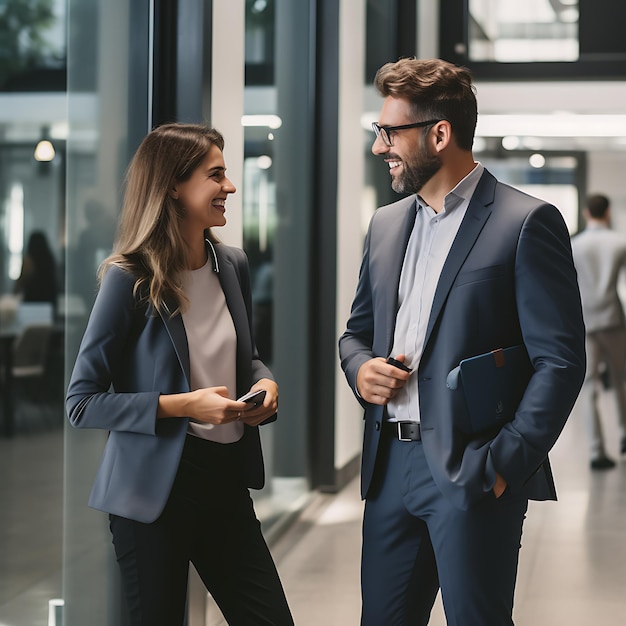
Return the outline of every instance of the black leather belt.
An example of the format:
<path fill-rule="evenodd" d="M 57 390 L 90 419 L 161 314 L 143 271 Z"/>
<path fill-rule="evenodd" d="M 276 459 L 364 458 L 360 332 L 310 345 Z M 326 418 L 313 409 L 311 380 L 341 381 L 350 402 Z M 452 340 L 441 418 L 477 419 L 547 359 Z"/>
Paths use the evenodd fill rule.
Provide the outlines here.
<path fill-rule="evenodd" d="M 396 422 L 384 421 L 384 430 L 389 434 L 401 441 L 421 441 L 421 431 L 419 422 L 409 421 L 400 421 Z"/>

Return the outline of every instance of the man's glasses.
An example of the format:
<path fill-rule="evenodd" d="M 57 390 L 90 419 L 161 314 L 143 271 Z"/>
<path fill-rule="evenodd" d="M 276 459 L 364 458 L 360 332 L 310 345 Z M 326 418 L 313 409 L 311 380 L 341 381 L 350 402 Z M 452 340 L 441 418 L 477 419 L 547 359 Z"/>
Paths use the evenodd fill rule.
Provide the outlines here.
<path fill-rule="evenodd" d="M 393 142 L 391 137 L 391 133 L 396 131 L 414 128 L 424 127 L 432 125 L 442 121 L 440 118 L 436 120 L 431 120 L 402 125 L 392 126 L 382 126 L 375 122 L 372 123 L 372 128 L 378 139 L 379 136 L 387 147 L 393 147 Z"/>

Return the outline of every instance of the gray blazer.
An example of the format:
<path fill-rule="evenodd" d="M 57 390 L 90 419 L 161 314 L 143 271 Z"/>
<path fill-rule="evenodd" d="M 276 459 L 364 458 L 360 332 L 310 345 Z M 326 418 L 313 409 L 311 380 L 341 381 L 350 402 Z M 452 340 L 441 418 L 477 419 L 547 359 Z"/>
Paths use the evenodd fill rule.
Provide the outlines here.
<path fill-rule="evenodd" d="M 618 292 L 619 275 L 626 269 L 626 238 L 621 234 L 604 227 L 590 226 L 572 238 L 572 249 L 575 266 L 577 271 L 587 332 L 625 327 L 624 312 Z"/>
<path fill-rule="evenodd" d="M 70 422 L 74 427 L 103 429 L 110 432 L 89 501 L 91 507 L 148 524 L 158 518 L 167 502 L 180 461 L 188 425 L 188 418 L 156 419 L 159 395 L 190 391 L 190 370 L 188 345 L 181 315 L 171 318 L 163 310 L 156 313 L 151 306 L 139 303 L 133 293 L 134 276 L 112 266 L 105 276 L 94 305 L 77 357 L 67 392 L 66 405 Z M 249 271 L 245 253 L 237 248 L 208 244 L 215 255 L 214 262 L 237 333 L 237 398 L 261 378 L 272 378 L 271 373 L 259 359 L 253 340 Z M 242 442 L 245 452 L 244 476 L 249 487 L 260 488 L 264 485 L 264 470 L 258 429 L 246 426 Z"/>
<path fill-rule="evenodd" d="M 503 184 L 484 171 L 443 268 L 434 297 L 418 377 L 423 444 L 429 466 L 437 486 L 462 509 L 490 495 L 496 469 L 506 480 L 511 490 L 523 490 L 532 499 L 556 499 L 556 494 L 547 455 L 564 426 L 583 382 L 585 366 L 584 335 L 581 306 L 567 229 L 557 208 Z M 370 222 L 357 290 L 347 328 L 339 342 L 342 365 L 348 381 L 356 394 L 356 376 L 361 365 L 372 357 L 387 357 L 391 349 L 398 303 L 398 284 L 406 247 L 415 217 L 415 196 L 378 209 Z M 513 420 L 495 434 L 472 436 L 462 392 L 446 388 L 446 375 L 461 359 L 515 344 L 524 344 L 535 370 Z M 362 467 L 362 496 L 366 498 L 372 481 L 385 407 L 360 401 L 366 410 Z"/>

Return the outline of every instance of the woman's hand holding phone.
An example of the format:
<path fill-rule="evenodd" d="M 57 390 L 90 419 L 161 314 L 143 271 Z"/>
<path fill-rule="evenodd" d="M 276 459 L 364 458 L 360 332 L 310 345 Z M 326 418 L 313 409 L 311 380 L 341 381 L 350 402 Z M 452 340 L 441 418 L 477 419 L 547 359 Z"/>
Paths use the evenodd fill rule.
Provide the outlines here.
<path fill-rule="evenodd" d="M 239 420 L 251 426 L 256 426 L 264 421 L 276 413 L 278 406 L 278 387 L 274 380 L 267 379 L 260 379 L 253 387 L 250 391 L 239 398 L 238 401 L 244 402 L 248 405 L 242 412 Z"/>
<path fill-rule="evenodd" d="M 266 394 L 266 389 L 258 389 L 254 391 L 250 391 L 236 400 L 251 405 L 250 408 L 256 408 L 262 404 L 265 398 Z"/>

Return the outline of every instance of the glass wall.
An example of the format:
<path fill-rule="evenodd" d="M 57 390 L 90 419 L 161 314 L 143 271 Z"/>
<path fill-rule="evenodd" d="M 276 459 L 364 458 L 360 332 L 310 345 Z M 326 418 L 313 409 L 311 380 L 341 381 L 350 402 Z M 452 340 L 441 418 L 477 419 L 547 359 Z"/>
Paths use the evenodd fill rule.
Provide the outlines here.
<path fill-rule="evenodd" d="M 626 4 L 612 0 L 528 0 L 524 2 L 513 0 L 439 0 L 439 55 L 452 62 L 470 67 L 476 78 L 510 80 L 513 75 L 516 81 L 523 79 L 551 79 L 561 81 L 568 78 L 591 80 L 602 78 L 621 80 L 626 69 L 626 47 L 622 26 L 626 17 Z"/>
<path fill-rule="evenodd" d="M 554 61 L 558 62 L 575 61 L 579 59 L 579 48 L 578 27 L 579 13 L 578 0 L 531 0 L 521 3 L 516 0 L 469 0 L 469 56 L 472 61 L 519 62 Z"/>
<path fill-rule="evenodd" d="M 137 144 L 150 127 L 148 87 L 151 25 L 151 2 L 133 2 L 132 6 L 123 0 L 69 0 L 68 102 L 69 128 L 67 146 L 68 169 L 67 186 L 67 258 L 66 285 L 68 308 L 72 311 L 66 322 L 66 378 L 69 377 L 97 288 L 96 271 L 99 264 L 111 250 L 119 206 L 124 171 Z M 74 430 L 67 424 L 65 437 L 64 534 L 63 572 L 64 624 L 116 625 L 124 623 L 124 612 L 120 604 L 117 574 L 106 515 L 87 508 L 88 498 L 107 433 L 96 431 Z"/>
<path fill-rule="evenodd" d="M 190 122 L 198 110 L 210 111 L 205 85 L 191 96 L 166 81 L 181 85 L 199 72 L 209 76 L 208 48 L 200 53 L 190 44 L 157 49 L 165 35 L 182 38 L 183 12 L 210 13 L 213 4 L 204 0 L 180 0 L 174 23 L 169 2 L 150 0 L 45 0 L 0 2 L 0 381 L 2 400 L 0 451 L 0 625 L 41 626 L 48 624 L 49 600 L 62 599 L 64 625 L 122 626 L 126 621 L 106 516 L 86 506 L 107 433 L 74 430 L 66 423 L 63 406 L 64 391 L 97 290 L 96 269 L 112 247 L 125 169 L 135 149 L 154 122 L 179 115 Z M 267 487 L 254 495 L 265 531 L 276 529 L 306 501 L 313 484 L 311 465 L 317 462 L 310 425 L 322 412 L 314 378 L 321 373 L 334 383 L 336 354 L 335 307 L 319 307 L 318 289 L 335 292 L 334 270 L 315 277 L 313 259 L 332 258 L 337 180 L 315 179 L 315 172 L 328 171 L 328 155 L 316 153 L 322 131 L 326 146 L 337 150 L 337 122 L 334 118 L 338 87 L 336 60 L 329 52 L 324 61 L 332 76 L 323 75 L 315 50 L 322 40 L 317 19 L 328 26 L 338 10 L 336 3 L 293 2 L 289 0 L 246 0 L 246 49 L 243 180 L 237 182 L 243 197 L 243 245 L 250 258 L 257 343 L 281 386 L 280 421 L 261 431 L 267 468 Z M 15 356 L 16 320 L 27 320 L 50 329 L 45 383 L 35 387 L 46 396 L 8 394 L 7 373 Z M 51 249 L 46 286 L 56 286 L 53 296 L 28 308 L 25 295 L 14 293 L 33 231 L 42 231 Z M 324 447 L 325 462 L 333 469 L 334 396 L 324 397 L 324 428 L 315 430 L 315 445 Z M 362 153 L 358 104 L 354 109 L 350 133 L 343 138 L 343 150 Z M 341 464 L 357 457 L 361 435 L 342 429 Z M 312 356 L 321 341 L 332 350 L 327 368 Z M 324 80 L 326 120 L 318 113 L 320 86 Z M 356 184 L 342 191 L 346 198 L 359 195 L 360 166 Z M 320 315 L 326 317 L 332 332 L 319 335 Z M 360 80 L 364 73 L 362 52 L 353 74 Z M 332 255 L 321 245 L 320 231 L 331 241 Z M 343 168 L 354 169 L 354 160 L 344 154 Z M 363 45 L 364 23 L 356 38 Z M 356 415 L 354 432 L 361 428 L 361 418 Z M 360 237 L 352 243 L 360 254 Z M 228 97 L 229 84 L 219 85 Z M 348 272 L 353 282 L 357 267 Z M 178 67 L 187 58 L 184 73 Z"/>
<path fill-rule="evenodd" d="M 42 0 L 26 3 L 19 0 L 5 0 L 0 6 L 0 461 L 0 623 L 15 626 L 36 626 L 48 624 L 49 601 L 62 596 L 61 566 L 63 451 L 63 348 L 65 236 L 66 110 L 65 77 L 66 53 L 66 8 L 64 0 Z"/>
<path fill-rule="evenodd" d="M 312 137 L 310 123 L 312 118 L 310 38 L 314 27 L 309 18 L 309 2 L 292 3 L 285 0 L 246 0 L 244 124 L 245 132 L 243 183 L 243 244 L 251 265 L 256 339 L 261 357 L 270 366 L 280 385 L 280 420 L 270 428 L 261 429 L 267 473 L 267 486 L 261 493 L 254 493 L 257 509 L 266 529 L 292 509 L 309 490 L 309 465 L 307 455 L 307 419 L 309 412 L 309 339 L 308 335 L 310 288 L 309 284 L 312 151 Z"/>
<path fill-rule="evenodd" d="M 363 134 L 363 147 L 365 158 L 367 194 L 366 199 L 368 207 L 362 221 L 365 229 L 375 208 L 399 200 L 402 196 L 391 190 L 388 168 L 382 166 L 381 159 L 372 154 L 371 149 L 374 139 L 371 123 L 377 120 L 383 100 L 373 85 L 376 72 L 385 63 L 392 62 L 402 57 L 416 56 L 417 46 L 415 2 L 410 12 L 406 3 L 399 0 L 366 0 L 366 29 L 365 100 L 362 118 Z M 404 39 L 399 35 L 404 31 Z"/>

